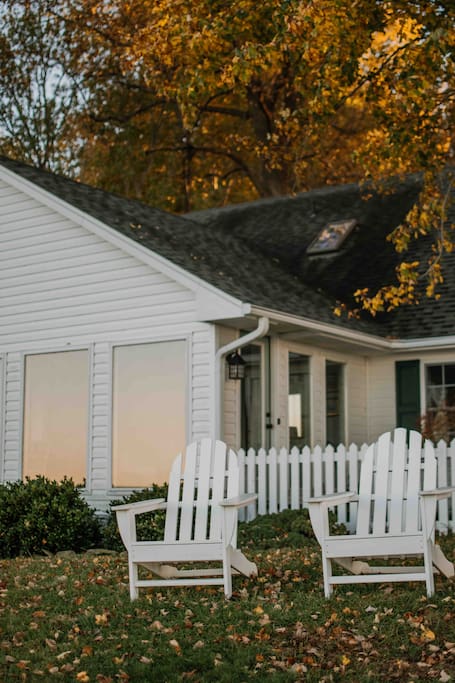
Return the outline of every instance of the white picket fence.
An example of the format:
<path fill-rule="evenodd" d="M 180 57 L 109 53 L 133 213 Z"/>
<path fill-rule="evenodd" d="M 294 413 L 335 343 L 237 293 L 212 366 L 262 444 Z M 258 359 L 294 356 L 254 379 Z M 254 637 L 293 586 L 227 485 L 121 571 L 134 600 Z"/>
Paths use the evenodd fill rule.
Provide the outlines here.
<path fill-rule="evenodd" d="M 239 451 L 240 477 L 241 492 L 253 492 L 258 494 L 258 501 L 243 514 L 243 519 L 250 521 L 258 515 L 275 513 L 288 509 L 304 509 L 309 497 L 345 491 L 357 491 L 361 460 L 367 448 L 366 443 L 359 447 L 353 444 L 347 448 L 341 444 L 335 449 L 329 445 L 324 450 L 320 447 L 288 450 L 280 449 Z M 449 445 L 442 441 L 437 444 L 436 451 L 438 462 L 438 487 L 455 485 L 455 438 Z M 437 529 L 443 533 L 455 529 L 455 493 L 449 499 L 438 502 Z M 341 505 L 336 508 L 338 521 L 352 531 L 355 527 L 357 502 Z"/>

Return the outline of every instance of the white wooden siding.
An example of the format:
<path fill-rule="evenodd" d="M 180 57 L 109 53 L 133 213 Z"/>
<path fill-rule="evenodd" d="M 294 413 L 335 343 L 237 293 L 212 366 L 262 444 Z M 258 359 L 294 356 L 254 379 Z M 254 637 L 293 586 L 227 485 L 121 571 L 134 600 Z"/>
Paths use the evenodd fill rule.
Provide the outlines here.
<path fill-rule="evenodd" d="M 223 358 L 221 371 L 225 379 L 223 391 L 223 403 L 222 438 L 230 447 L 236 450 L 241 447 L 240 438 L 240 382 L 228 379 L 227 375 L 225 358 Z M 235 329 L 219 326 L 217 329 L 217 348 L 221 348 L 239 337 L 239 333 Z"/>
<path fill-rule="evenodd" d="M 214 326 L 197 320 L 196 290 L 186 286 L 161 270 L 159 258 L 155 269 L 149 262 L 131 255 L 89 229 L 67 218 L 36 200 L 0 181 L 0 351 L 3 361 L 3 419 L 0 429 L 0 480 L 16 480 L 22 477 L 22 439 L 24 372 L 24 355 L 35 352 L 52 352 L 84 347 L 90 349 L 90 420 L 87 438 L 87 499 L 98 507 L 103 507 L 116 495 L 111 486 L 112 348 L 117 344 L 129 344 L 178 339 L 188 339 L 188 359 L 187 430 L 190 440 L 210 435 L 213 421 L 213 384 Z"/>
<path fill-rule="evenodd" d="M 4 398 L 3 447 L 3 480 L 17 480 L 22 476 L 21 467 L 22 437 L 22 420 L 23 408 L 22 404 L 23 390 L 23 357 L 19 352 L 6 355 L 4 389 Z"/>
<path fill-rule="evenodd" d="M 366 430 L 367 420 L 367 370 L 368 362 L 366 358 L 362 356 L 351 356 L 346 361 L 346 379 L 347 401 L 346 409 L 347 415 L 347 428 L 346 441 L 359 443 L 366 440 L 368 435 Z"/>
<path fill-rule="evenodd" d="M 368 380 L 368 387 L 367 391 L 368 399 L 368 433 L 365 440 L 369 442 L 376 439 L 381 434 L 395 427 L 396 419 L 395 367 L 395 358 L 391 357 L 379 357 L 369 359 Z"/>
<path fill-rule="evenodd" d="M 106 343 L 99 343 L 94 345 L 91 360 L 92 391 L 91 396 L 91 423 L 89 431 L 89 488 L 93 491 L 108 491 L 111 487 L 111 464 L 110 459 L 111 447 L 112 363 L 111 346 Z"/>
<path fill-rule="evenodd" d="M 164 326 L 195 320 L 195 293 L 164 274 L 114 246 L 88 230 L 63 217 L 22 193 L 13 190 L 0 183 L 0 315 L 2 322 L 0 333 L 0 349 L 21 349 L 36 342 L 75 343 L 92 342 L 101 336 L 111 336 L 126 329 L 131 333 L 137 330 L 142 337 L 159 325 Z"/>
<path fill-rule="evenodd" d="M 191 373 L 190 390 L 191 394 L 189 398 L 191 414 L 190 424 L 191 428 L 189 437 L 191 441 L 206 437 L 211 433 L 212 413 L 214 407 L 213 394 L 213 368 L 214 346 L 214 330 L 212 326 L 205 325 L 192 333 L 191 348 Z"/>

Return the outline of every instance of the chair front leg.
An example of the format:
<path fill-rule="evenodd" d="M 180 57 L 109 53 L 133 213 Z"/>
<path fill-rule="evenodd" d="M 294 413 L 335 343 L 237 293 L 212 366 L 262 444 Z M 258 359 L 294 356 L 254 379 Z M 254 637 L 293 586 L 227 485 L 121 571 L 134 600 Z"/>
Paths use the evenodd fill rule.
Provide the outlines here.
<path fill-rule="evenodd" d="M 129 571 L 129 576 L 130 598 L 133 601 L 138 598 L 138 590 L 137 586 L 138 576 L 138 566 L 131 560 L 129 555 L 128 559 Z"/>
<path fill-rule="evenodd" d="M 237 520 L 237 509 L 222 508 L 222 551 L 223 573 L 225 598 L 229 599 L 232 595 L 232 563 L 231 559 L 232 543 L 235 538 L 235 532 Z"/>

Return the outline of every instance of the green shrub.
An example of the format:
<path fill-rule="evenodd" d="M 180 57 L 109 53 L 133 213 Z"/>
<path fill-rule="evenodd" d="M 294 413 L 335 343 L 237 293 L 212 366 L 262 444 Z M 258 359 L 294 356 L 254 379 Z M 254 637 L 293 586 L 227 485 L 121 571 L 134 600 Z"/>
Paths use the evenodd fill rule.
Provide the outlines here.
<path fill-rule="evenodd" d="M 71 479 L 64 478 L 61 482 L 52 481 L 42 476 L 0 485 L 0 558 L 12 557 L 64 550 L 82 551 L 99 544 L 101 539 L 100 526 L 94 512 L 81 496 L 80 492 Z"/>
<path fill-rule="evenodd" d="M 103 546 L 108 549 L 121 551 L 125 549 L 119 534 L 115 511 L 115 506 L 117 505 L 136 502 L 150 499 L 159 498 L 167 499 L 168 484 L 159 485 L 154 484 L 149 488 L 145 488 L 123 497 L 122 499 L 110 501 L 110 512 L 106 524 L 103 529 Z M 158 510 L 151 513 L 144 513 L 137 517 L 136 526 L 138 540 L 162 540 L 164 536 L 165 516 L 165 510 Z"/>
<path fill-rule="evenodd" d="M 279 513 L 258 516 L 252 521 L 239 524 L 239 548 L 248 546 L 258 549 L 266 549 L 272 547 L 300 547 L 305 539 L 315 539 L 307 508 L 298 510 L 285 510 Z M 345 527 L 336 522 L 336 517 L 333 512 L 329 512 L 329 518 L 331 533 L 335 534 L 346 533 Z"/>

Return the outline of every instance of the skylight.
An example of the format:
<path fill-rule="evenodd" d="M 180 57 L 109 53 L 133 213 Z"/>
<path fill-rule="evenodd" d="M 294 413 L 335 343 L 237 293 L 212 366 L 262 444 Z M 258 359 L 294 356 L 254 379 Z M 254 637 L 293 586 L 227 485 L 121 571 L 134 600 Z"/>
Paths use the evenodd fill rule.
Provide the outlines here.
<path fill-rule="evenodd" d="M 325 226 L 311 243 L 307 249 L 307 254 L 313 255 L 322 254 L 338 250 L 343 242 L 353 229 L 357 222 L 355 219 L 351 219 L 329 223 Z"/>

